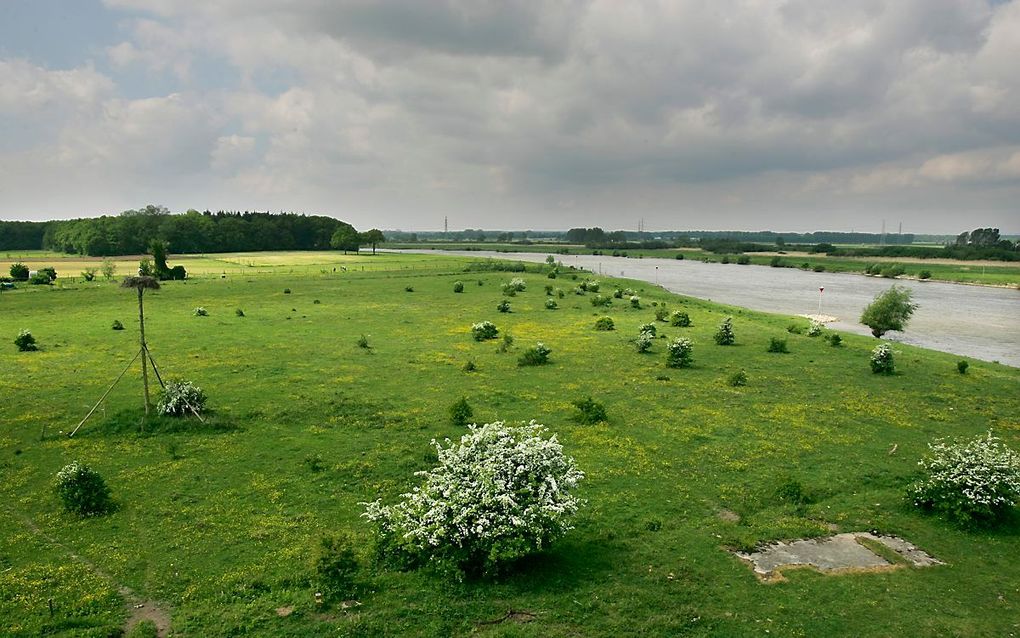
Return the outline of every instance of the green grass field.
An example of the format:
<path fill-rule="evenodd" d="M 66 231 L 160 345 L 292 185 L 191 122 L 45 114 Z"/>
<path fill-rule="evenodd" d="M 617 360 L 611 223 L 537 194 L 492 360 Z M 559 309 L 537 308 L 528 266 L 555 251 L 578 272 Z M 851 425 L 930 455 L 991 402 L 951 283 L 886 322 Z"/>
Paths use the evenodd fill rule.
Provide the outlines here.
<path fill-rule="evenodd" d="M 1020 265 L 997 261 L 975 261 L 929 260 L 909 258 L 842 257 L 806 253 L 807 246 L 787 246 L 780 256 L 786 266 L 808 269 L 820 268 L 829 272 L 845 272 L 862 273 L 869 264 L 899 264 L 904 266 L 906 277 L 917 278 L 922 271 L 928 271 L 932 280 L 998 286 L 1020 286 Z M 429 243 L 388 243 L 387 248 L 468 250 L 557 254 L 565 252 L 571 254 L 593 254 L 593 250 L 580 245 L 554 244 L 535 244 L 531 245 L 511 244 L 435 242 Z M 720 255 L 696 249 L 630 249 L 621 251 L 627 258 L 643 258 L 648 257 L 674 259 L 678 253 L 689 259 L 719 263 L 726 257 L 732 265 L 736 265 L 737 255 Z M 752 265 L 769 265 L 775 255 L 747 253 Z M 610 255 L 615 251 L 602 249 L 601 254 Z"/>
<path fill-rule="evenodd" d="M 346 273 L 312 255 L 265 254 L 236 257 L 259 264 L 174 282 L 146 296 L 147 337 L 163 373 L 192 380 L 207 390 L 213 412 L 206 423 L 152 419 L 139 434 L 141 381 L 135 367 L 73 440 L 65 437 L 130 360 L 138 344 L 135 296 L 112 282 L 24 288 L 0 296 L 5 337 L 0 349 L 0 630 L 2 636 L 114 636 L 126 618 L 120 585 L 165 605 L 178 636 L 892 636 L 1007 636 L 1020 633 L 1020 516 L 993 530 L 965 530 L 914 509 L 903 497 L 929 440 L 941 436 L 973 436 L 992 428 L 1015 449 L 1020 448 L 1020 370 L 972 359 L 966 376 L 956 373 L 956 356 L 896 345 L 897 374 L 872 375 L 867 360 L 876 340 L 846 333 L 841 349 L 786 329 L 798 319 L 729 308 L 667 293 L 642 282 L 618 282 L 640 291 L 643 310 L 616 305 L 597 313 L 570 278 L 525 274 L 529 290 L 511 299 L 513 313 L 497 314 L 501 282 L 519 273 L 462 272 L 467 260 L 406 255 L 354 256 Z M 403 572 L 375 565 L 371 530 L 358 502 L 397 498 L 435 458 L 429 439 L 460 436 L 446 409 L 464 395 L 480 421 L 536 419 L 551 428 L 587 475 L 581 494 L 589 503 L 566 538 L 501 579 L 459 582 L 431 569 Z M 837 575 L 795 569 L 781 583 L 763 584 L 725 548 L 831 532 L 878 530 L 900 535 L 947 563 L 940 567 Z M 322 535 L 345 531 L 359 541 L 361 605 L 319 608 L 314 600 L 312 557 Z M 107 517 L 81 520 L 62 513 L 52 487 L 57 470 L 77 458 L 103 473 L 120 507 Z M 639 325 L 654 320 L 653 302 L 690 313 L 692 328 L 659 327 L 660 334 L 689 336 L 695 343 L 693 369 L 666 369 L 664 339 L 640 355 L 631 344 Z M 509 353 L 470 339 L 469 324 L 488 318 L 516 339 Z M 574 422 L 572 401 L 589 395 L 607 406 L 609 423 L 585 426 Z M 539 339 L 553 349 L 549 366 L 518 368 L 518 353 Z M 737 345 L 717 347 L 710 337 L 723 316 L 733 314 Z M 19 353 L 11 342 L 20 328 L 29 328 L 39 341 L 40 351 Z M 568 291 L 556 311 L 544 309 L 546 283 Z M 601 313 L 614 317 L 617 331 L 596 333 L 591 325 Z M 787 337 L 790 354 L 766 353 L 771 336 Z M 510 610 L 535 614 L 531 622 L 494 622 Z M 731 388 L 725 378 L 743 368 L 748 386 Z M 793 484 L 807 496 L 798 504 L 783 499 Z M 739 514 L 739 521 L 723 520 L 723 509 Z M 192 316 L 195 306 L 206 307 L 209 317 Z M 124 321 L 125 331 L 110 330 L 113 319 Z M 365 334 L 372 348 L 356 346 Z M 461 370 L 472 359 L 478 371 Z"/>

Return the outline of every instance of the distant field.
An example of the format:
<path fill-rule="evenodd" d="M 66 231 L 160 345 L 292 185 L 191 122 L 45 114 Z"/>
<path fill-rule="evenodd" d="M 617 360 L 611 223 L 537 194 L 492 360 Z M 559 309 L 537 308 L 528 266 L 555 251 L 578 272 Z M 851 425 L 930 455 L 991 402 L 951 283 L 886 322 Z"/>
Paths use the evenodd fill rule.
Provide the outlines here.
<path fill-rule="evenodd" d="M 918 277 L 921 271 L 928 271 L 934 280 L 1001 286 L 1020 286 L 1020 264 L 1008 265 L 1001 261 L 961 261 L 945 259 L 883 258 L 861 257 L 830 257 L 824 254 L 812 254 L 801 251 L 799 246 L 791 246 L 782 256 L 775 252 L 763 253 L 745 253 L 753 265 L 769 265 L 773 257 L 779 255 L 788 266 L 812 269 L 819 267 L 830 272 L 861 272 L 869 264 L 880 264 L 898 263 L 904 265 L 907 277 Z M 578 245 L 551 244 L 537 245 L 466 243 L 435 243 L 418 243 L 386 244 L 386 248 L 466 250 L 560 254 L 593 254 L 594 250 Z M 610 255 L 616 253 L 631 258 L 655 257 L 673 259 L 679 253 L 687 259 L 695 259 L 711 262 L 720 262 L 724 259 L 735 260 L 737 256 L 716 254 L 696 249 L 682 248 L 678 249 L 654 249 L 600 250 L 601 254 Z"/>
<path fill-rule="evenodd" d="M 875 339 L 845 333 L 843 348 L 786 329 L 807 327 L 803 319 L 758 313 L 674 295 L 639 281 L 601 279 L 603 293 L 627 286 L 642 298 L 639 310 L 620 300 L 597 311 L 569 275 L 523 274 L 528 289 L 511 299 L 512 313 L 497 313 L 501 283 L 518 273 L 463 272 L 470 260 L 422 255 L 268 254 L 170 259 L 214 275 L 170 283 L 146 296 L 147 336 L 163 373 L 192 380 L 207 390 L 213 412 L 206 423 L 153 419 L 140 435 L 140 382 L 134 366 L 76 438 L 65 437 L 131 359 L 137 344 L 135 296 L 111 281 L 22 288 L 0 296 L 4 335 L 0 351 L 0 636 L 117 636 L 127 613 L 117 587 L 125 585 L 169 610 L 175 636 L 451 636 L 557 637 L 589 636 L 1007 636 L 1020 630 L 1020 562 L 1015 561 L 1020 515 L 996 531 L 964 530 L 916 510 L 903 496 L 929 440 L 942 436 L 975 436 L 991 428 L 1020 450 L 1020 370 L 972 359 L 966 376 L 956 372 L 958 357 L 897 344 L 897 375 L 872 375 L 867 362 Z M 464 430 L 449 423 L 448 407 L 466 396 L 478 421 L 536 419 L 548 425 L 587 475 L 581 494 L 589 503 L 565 538 L 503 578 L 460 582 L 437 570 L 400 571 L 373 563 L 373 537 L 358 503 L 379 497 L 391 502 L 418 482 L 413 473 L 435 463 L 431 438 L 458 437 Z M 791 570 L 782 584 L 764 585 L 725 548 L 864 529 L 901 535 L 948 564 L 931 568 L 825 576 L 809 570 Z M 312 564 L 320 538 L 340 532 L 353 536 L 361 564 L 357 605 L 317 607 Z M 53 488 L 55 472 L 77 458 L 103 473 L 120 507 L 108 517 L 80 520 L 61 513 Z M 695 341 L 693 369 L 666 369 L 664 338 L 639 355 L 631 341 L 648 321 L 670 338 L 683 335 Z M 515 338 L 508 352 L 470 339 L 470 323 L 487 319 Z M 571 402 L 589 396 L 607 406 L 609 423 L 580 425 Z M 538 340 L 553 349 L 548 366 L 520 369 L 515 359 Z M 716 346 L 711 334 L 726 315 L 733 315 L 736 346 Z M 659 304 L 690 314 L 689 329 L 654 321 Z M 19 328 L 31 328 L 40 351 L 19 354 L 10 342 Z M 766 353 L 770 337 L 787 338 L 790 354 Z M 601 314 L 614 318 L 616 331 L 595 332 L 592 323 Z M 726 378 L 743 369 L 747 387 L 730 387 Z M 552 286 L 559 309 L 545 310 L 546 286 Z M 509 609 L 532 622 L 506 621 Z M 128 329 L 110 330 L 114 318 Z"/>

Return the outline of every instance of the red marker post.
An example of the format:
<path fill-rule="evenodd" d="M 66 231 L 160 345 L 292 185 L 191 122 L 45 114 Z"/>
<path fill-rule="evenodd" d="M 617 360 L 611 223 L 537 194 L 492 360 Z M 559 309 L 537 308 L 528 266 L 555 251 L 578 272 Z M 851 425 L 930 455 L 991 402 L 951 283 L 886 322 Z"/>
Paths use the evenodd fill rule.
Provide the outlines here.
<path fill-rule="evenodd" d="M 819 287 L 819 291 L 818 312 L 819 317 L 821 314 L 822 292 L 823 294 L 824 288 L 825 287 Z"/>

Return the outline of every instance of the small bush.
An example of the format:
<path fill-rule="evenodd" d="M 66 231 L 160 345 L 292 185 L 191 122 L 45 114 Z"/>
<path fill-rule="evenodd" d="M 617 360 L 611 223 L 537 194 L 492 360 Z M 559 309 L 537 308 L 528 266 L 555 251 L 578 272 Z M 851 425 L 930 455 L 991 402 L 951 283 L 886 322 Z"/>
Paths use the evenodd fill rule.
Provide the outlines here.
<path fill-rule="evenodd" d="M 815 272 L 824 272 L 826 269 L 824 265 L 822 264 L 815 264 L 812 269 Z"/>
<path fill-rule="evenodd" d="M 965 360 L 959 360 L 956 367 L 959 374 L 966 374 L 969 367 L 969 363 Z"/>
<path fill-rule="evenodd" d="M 870 365 L 873 373 L 890 374 L 894 372 L 894 361 L 892 348 L 887 344 L 881 344 L 873 350 L 870 359 Z"/>
<path fill-rule="evenodd" d="M 921 270 L 918 275 L 918 278 L 922 280 L 926 280 L 931 278 L 932 277 L 932 273 L 928 270 Z"/>
<path fill-rule="evenodd" d="M 38 275 L 45 275 L 51 282 L 57 280 L 57 273 L 53 267 L 46 266 L 38 269 Z"/>
<path fill-rule="evenodd" d="M 662 322 L 666 322 L 668 318 L 669 313 L 667 308 L 663 305 L 656 308 L 655 313 L 655 320 Z"/>
<path fill-rule="evenodd" d="M 482 341 L 496 338 L 499 332 L 496 326 L 491 321 L 483 321 L 478 323 L 472 324 L 471 329 L 472 336 L 475 341 Z"/>
<path fill-rule="evenodd" d="M 208 311 L 203 307 L 197 307 L 193 309 L 193 315 L 196 316 L 204 317 L 209 315 Z"/>
<path fill-rule="evenodd" d="M 41 271 L 37 272 L 28 279 L 28 283 L 31 285 L 50 285 L 52 281 L 48 274 Z"/>
<path fill-rule="evenodd" d="M 547 364 L 551 350 L 539 341 L 536 345 L 526 349 L 521 355 L 518 360 L 518 366 L 537 366 Z"/>
<path fill-rule="evenodd" d="M 509 351 L 513 345 L 514 341 L 513 336 L 507 332 L 502 335 L 502 339 L 500 344 L 498 348 L 497 347 L 497 352 L 501 353 L 505 353 Z"/>
<path fill-rule="evenodd" d="M 318 299 L 314 299 L 313 301 L 313 305 L 320 305 L 321 303 L 322 302 Z"/>
<path fill-rule="evenodd" d="M 895 278 L 905 273 L 905 269 L 902 265 L 896 264 L 883 266 L 880 272 L 880 276 L 884 278 Z"/>
<path fill-rule="evenodd" d="M 678 253 L 675 255 L 675 259 L 678 260 L 684 260 L 685 258 L 684 254 L 682 253 Z"/>
<path fill-rule="evenodd" d="M 768 264 L 772 267 L 785 267 L 785 265 L 782 258 L 778 256 L 773 256 Z"/>
<path fill-rule="evenodd" d="M 603 316 L 598 318 L 595 322 L 594 326 L 595 330 L 600 331 L 611 331 L 615 329 L 615 325 L 613 319 L 607 316 Z"/>
<path fill-rule="evenodd" d="M 30 271 L 28 267 L 20 262 L 18 262 L 11 265 L 9 271 L 11 278 L 16 281 L 27 281 L 30 275 Z"/>
<path fill-rule="evenodd" d="M 287 288 L 286 287 L 283 291 L 283 294 L 291 294 L 291 289 Z"/>
<path fill-rule="evenodd" d="M 194 413 L 200 414 L 204 412 L 207 397 L 201 388 L 186 380 L 170 380 L 163 389 L 157 404 L 157 412 L 162 415 L 179 417 Z"/>
<path fill-rule="evenodd" d="M 243 310 L 239 308 L 235 310 L 235 315 L 238 317 L 244 317 L 246 316 Z"/>
<path fill-rule="evenodd" d="M 556 290 L 556 296 L 560 299 L 566 298 L 565 297 L 565 293 L 562 289 L 558 288 Z"/>
<path fill-rule="evenodd" d="M 683 368 L 690 367 L 693 362 L 693 343 L 688 338 L 676 338 L 667 345 L 667 357 L 666 366 L 672 368 Z"/>
<path fill-rule="evenodd" d="M 916 506 L 935 511 L 963 524 L 990 523 L 1000 518 L 1020 501 L 1020 454 L 1012 450 L 989 432 L 968 442 L 947 443 L 940 439 L 929 445 L 929 455 L 918 462 L 925 477 L 908 489 L 908 495 Z"/>
<path fill-rule="evenodd" d="M 654 323 L 646 323 L 639 326 L 639 333 L 648 333 L 652 337 L 657 336 L 657 329 Z"/>
<path fill-rule="evenodd" d="M 468 424 L 473 416 L 473 410 L 464 396 L 449 407 L 449 412 L 451 423 L 456 426 L 464 426 Z"/>
<path fill-rule="evenodd" d="M 553 299 L 550 298 L 545 301 L 544 305 L 546 309 L 551 310 L 557 310 L 558 306 L 557 302 Z"/>
<path fill-rule="evenodd" d="M 792 323 L 787 326 L 787 332 L 791 334 L 803 334 L 803 329 L 801 325 L 794 323 Z"/>
<path fill-rule="evenodd" d="M 590 302 L 593 307 L 608 307 L 612 306 L 612 298 L 608 296 L 604 296 L 600 294 L 597 294 L 590 298 Z"/>
<path fill-rule="evenodd" d="M 503 313 L 511 313 L 511 306 L 510 301 L 504 300 L 497 304 L 496 308 L 498 312 Z"/>
<path fill-rule="evenodd" d="M 641 309 L 641 302 L 640 297 L 632 295 L 629 299 L 632 308 Z"/>
<path fill-rule="evenodd" d="M 357 342 L 357 346 L 362 349 L 366 349 L 366 350 L 371 348 L 369 341 L 366 335 L 361 334 Z"/>
<path fill-rule="evenodd" d="M 516 277 L 507 282 L 503 282 L 502 287 L 503 293 L 508 296 L 514 296 L 519 292 L 524 292 L 526 289 L 526 282 L 522 278 Z"/>
<path fill-rule="evenodd" d="M 578 286 L 573 289 L 574 294 L 580 296 L 582 296 L 586 295 L 586 291 L 582 288 Z"/>
<path fill-rule="evenodd" d="M 90 282 L 94 280 L 97 272 L 96 268 L 85 268 L 81 273 L 82 278 L 87 282 Z"/>
<path fill-rule="evenodd" d="M 61 469 L 57 474 L 56 491 L 63 505 L 65 511 L 82 517 L 102 515 L 112 510 L 112 501 L 109 489 L 99 473 L 82 463 L 74 461 Z"/>
<path fill-rule="evenodd" d="M 608 421 L 607 414 L 605 407 L 600 403 L 596 402 L 589 396 L 588 398 L 572 401 L 573 405 L 577 408 L 578 412 L 576 419 L 581 424 L 589 425 Z"/>
<path fill-rule="evenodd" d="M 462 370 L 465 372 L 473 372 L 477 370 L 477 366 L 473 360 L 469 360 L 463 365 Z"/>
<path fill-rule="evenodd" d="M 842 337 L 837 333 L 829 333 L 825 338 L 832 347 L 840 347 L 842 343 Z"/>
<path fill-rule="evenodd" d="M 29 330 L 25 329 L 22 329 L 14 340 L 14 344 L 17 346 L 18 350 L 24 352 L 37 350 L 36 340 Z"/>
<path fill-rule="evenodd" d="M 822 323 L 816 320 L 812 320 L 807 331 L 807 336 L 811 337 L 815 337 L 821 335 L 824 327 Z"/>
<path fill-rule="evenodd" d="M 727 317 L 718 327 L 714 337 L 716 344 L 721 345 L 731 345 L 735 343 L 735 337 L 732 326 L 732 317 Z"/>
<path fill-rule="evenodd" d="M 640 332 L 634 342 L 637 353 L 644 353 L 649 351 L 653 343 L 653 336 L 646 332 Z"/>
<path fill-rule="evenodd" d="M 124 330 L 124 326 L 121 321 L 117 320 L 114 320 L 111 325 L 112 330 L 119 331 Z"/>
<path fill-rule="evenodd" d="M 463 293 L 464 289 L 464 284 L 460 281 L 456 281 L 453 285 L 453 292 L 456 293 Z"/>
<path fill-rule="evenodd" d="M 751 258 L 747 255 L 740 255 L 735 262 L 739 265 L 747 265 L 751 263 Z"/>
<path fill-rule="evenodd" d="M 771 353 L 788 353 L 787 340 L 775 337 L 770 337 L 770 341 L 768 346 L 767 351 Z"/>
<path fill-rule="evenodd" d="M 359 568 L 359 564 L 353 548 L 354 544 L 348 536 L 323 536 L 314 561 L 315 583 L 318 592 L 322 593 L 326 600 L 332 601 L 349 599 L 355 596 L 357 590 L 355 581 Z"/>
<path fill-rule="evenodd" d="M 412 293 L 415 291 L 414 290 L 413 286 L 409 285 L 408 285 L 403 289 L 408 293 Z"/>
<path fill-rule="evenodd" d="M 554 286 L 550 284 L 548 284 L 544 286 L 544 291 L 547 296 L 552 296 L 554 293 Z"/>
<path fill-rule="evenodd" d="M 616 289 L 615 289 L 612 296 L 617 299 L 622 299 L 624 295 L 622 289 L 618 288 Z"/>
<path fill-rule="evenodd" d="M 691 326 L 691 320 L 688 313 L 678 310 L 672 312 L 670 319 L 670 325 L 677 327 L 687 327 Z"/>
<path fill-rule="evenodd" d="M 748 377 L 745 371 L 742 369 L 730 375 L 727 379 L 727 383 L 732 387 L 742 387 L 747 385 Z"/>

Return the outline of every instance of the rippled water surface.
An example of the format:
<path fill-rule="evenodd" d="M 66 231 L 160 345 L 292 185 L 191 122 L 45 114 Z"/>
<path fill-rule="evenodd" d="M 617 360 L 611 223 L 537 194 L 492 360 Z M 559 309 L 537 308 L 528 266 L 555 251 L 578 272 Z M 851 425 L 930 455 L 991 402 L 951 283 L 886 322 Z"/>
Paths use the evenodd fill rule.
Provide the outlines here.
<path fill-rule="evenodd" d="M 709 264 L 694 260 L 646 259 L 584 255 L 556 255 L 564 264 L 577 266 L 610 276 L 622 276 L 656 283 L 673 292 L 763 311 L 795 315 L 817 313 L 821 295 L 821 313 L 838 317 L 839 321 L 829 325 L 837 329 L 869 335 L 869 329 L 856 322 L 863 310 L 877 294 L 892 286 L 892 280 L 847 273 L 818 273 L 790 268 L 727 264 Z M 1020 291 L 1014 289 L 904 280 L 895 282 L 909 289 L 919 306 L 904 333 L 886 333 L 890 340 L 1020 367 Z M 543 262 L 547 255 L 539 253 L 502 253 L 487 251 L 408 251 Z"/>

